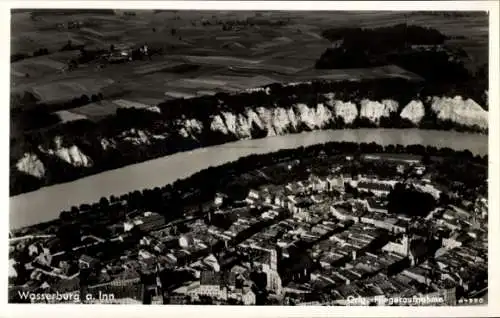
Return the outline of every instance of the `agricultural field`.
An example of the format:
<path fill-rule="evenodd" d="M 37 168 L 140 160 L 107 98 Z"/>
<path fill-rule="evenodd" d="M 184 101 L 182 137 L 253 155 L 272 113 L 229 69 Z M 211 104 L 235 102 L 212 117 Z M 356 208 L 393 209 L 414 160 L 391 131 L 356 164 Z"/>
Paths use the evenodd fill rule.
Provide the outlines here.
<path fill-rule="evenodd" d="M 59 111 L 55 112 L 63 123 L 73 121 L 84 119 L 88 119 L 88 117 L 84 115 L 80 114 L 65 110 L 61 110 L 63 111 Z"/>
<path fill-rule="evenodd" d="M 121 107 L 112 101 L 104 100 L 94 103 L 92 103 L 87 105 L 72 109 L 71 112 L 72 113 L 83 116 L 92 121 L 97 121 L 107 116 L 115 114 L 117 109 Z"/>
<path fill-rule="evenodd" d="M 411 72 L 405 70 L 395 65 L 388 65 L 388 66 L 359 69 L 325 70 L 313 70 L 308 75 L 304 74 L 301 78 L 304 80 L 334 80 L 338 81 L 343 80 L 359 80 L 364 79 L 387 78 L 403 78 L 409 80 L 421 80 L 421 77 Z"/>
<path fill-rule="evenodd" d="M 112 102 L 122 108 L 129 108 L 142 109 L 146 109 L 152 106 L 154 105 L 152 105 L 146 104 L 134 101 L 129 100 L 117 99 L 118 100 L 113 100 Z"/>
<path fill-rule="evenodd" d="M 483 30 L 488 27 L 487 17 L 462 18 L 416 13 L 392 12 L 321 12 L 167 11 L 142 10 L 125 15 L 123 10 L 115 10 L 114 13 L 92 14 L 86 13 L 54 14 L 49 12 L 32 16 L 29 12 L 13 13 L 11 21 L 11 54 L 23 53 L 27 56 L 11 64 L 11 91 L 16 93 L 31 92 L 43 103 L 67 102 L 79 97 L 102 93 L 104 101 L 89 101 L 88 105 L 64 106 L 66 112 L 58 113 L 63 121 L 73 120 L 69 113 L 95 120 L 114 113 L 118 107 L 140 107 L 171 99 L 226 92 L 230 93 L 278 82 L 308 81 L 313 79 L 336 80 L 395 77 L 414 78 L 418 76 L 396 66 L 386 66 L 366 69 L 318 70 L 314 68 L 315 62 L 331 43 L 321 35 L 324 30 L 337 27 L 377 27 L 405 23 L 433 27 L 452 37 L 446 45 L 464 48 L 471 57 L 471 67 L 479 66 L 487 59 L 484 48 L 489 44 Z M 136 60 L 120 64 L 111 64 L 100 67 L 96 61 L 81 62 L 72 70 L 67 69 L 69 61 L 79 59 L 80 49 L 63 49 L 69 42 L 73 47 L 82 46 L 87 50 L 101 49 L 108 50 L 111 45 L 137 48 L 146 44 L 155 52 L 150 59 Z M 33 52 L 45 48 L 48 54 L 32 57 Z M 464 31 L 468 34 L 458 34 L 457 30 Z"/>
<path fill-rule="evenodd" d="M 32 91 L 39 100 L 46 103 L 51 103 L 69 100 L 85 95 L 90 96 L 99 92 L 104 87 L 113 84 L 113 80 L 106 78 L 74 78 L 76 79 L 63 80 L 36 86 L 32 88 Z"/>

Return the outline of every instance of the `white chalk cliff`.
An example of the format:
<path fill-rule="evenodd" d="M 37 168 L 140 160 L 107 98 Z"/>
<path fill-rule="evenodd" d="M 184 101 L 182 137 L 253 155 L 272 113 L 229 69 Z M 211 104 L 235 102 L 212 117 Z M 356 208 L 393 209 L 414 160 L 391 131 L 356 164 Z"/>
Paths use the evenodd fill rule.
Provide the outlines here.
<path fill-rule="evenodd" d="M 38 178 L 42 178 L 45 174 L 45 168 L 43 164 L 36 154 L 32 153 L 24 153 L 23 157 L 16 162 L 16 166 L 18 170 L 27 174 Z"/>
<path fill-rule="evenodd" d="M 398 103 L 393 100 L 382 100 L 381 102 L 373 101 L 364 98 L 361 102 L 360 117 L 369 119 L 372 123 L 379 124 L 381 117 L 389 117 L 393 112 L 397 112 L 398 108 Z"/>
<path fill-rule="evenodd" d="M 419 124 L 422 119 L 425 115 L 425 108 L 423 104 L 420 100 L 413 100 L 407 104 L 403 109 L 400 114 L 400 117 L 406 119 L 410 121 L 415 125 Z"/>
<path fill-rule="evenodd" d="M 68 146 L 64 147 L 63 144 L 62 138 L 59 136 L 54 139 L 54 143 L 55 147 L 46 149 L 39 147 L 40 151 L 41 151 L 47 154 L 55 156 L 72 165 L 76 167 L 89 167 L 93 164 L 91 159 L 87 156 L 75 145 Z"/>
<path fill-rule="evenodd" d="M 431 107 L 432 111 L 436 113 L 438 119 L 447 120 L 466 126 L 473 126 L 475 125 L 483 129 L 488 128 L 488 112 L 481 107 L 481 106 L 471 99 L 464 100 L 461 96 L 455 96 L 454 98 L 444 97 L 433 97 Z"/>

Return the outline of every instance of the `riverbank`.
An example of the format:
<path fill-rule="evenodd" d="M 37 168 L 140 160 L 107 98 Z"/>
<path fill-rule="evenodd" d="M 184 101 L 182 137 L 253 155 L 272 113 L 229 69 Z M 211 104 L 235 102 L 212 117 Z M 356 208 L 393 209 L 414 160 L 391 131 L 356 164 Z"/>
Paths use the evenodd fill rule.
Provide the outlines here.
<path fill-rule="evenodd" d="M 262 154 L 284 149 L 289 149 L 333 141 L 360 142 L 368 143 L 373 142 L 383 145 L 396 144 L 406 145 L 415 144 L 440 148 L 447 147 L 454 150 L 470 150 L 473 154 L 488 155 L 488 135 L 462 133 L 451 131 L 441 131 L 410 129 L 350 129 L 346 130 L 320 130 L 311 132 L 272 137 L 261 139 L 242 140 L 221 145 L 203 148 L 179 153 L 90 176 L 72 182 L 59 184 L 16 196 L 11 197 L 9 213 L 10 219 L 9 229 L 15 229 L 52 220 L 58 218 L 61 211 L 80 204 L 97 202 L 101 197 L 118 196 L 132 191 L 161 186 L 189 176 L 205 168 L 216 166 L 253 154 Z"/>

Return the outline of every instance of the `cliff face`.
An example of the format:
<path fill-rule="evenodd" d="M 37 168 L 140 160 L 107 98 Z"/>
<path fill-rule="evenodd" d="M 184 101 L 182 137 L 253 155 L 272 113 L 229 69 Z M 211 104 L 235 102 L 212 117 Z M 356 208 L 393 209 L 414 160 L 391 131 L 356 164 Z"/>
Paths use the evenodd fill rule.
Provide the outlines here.
<path fill-rule="evenodd" d="M 197 136 L 202 133 L 203 129 L 203 124 L 199 121 L 195 119 L 189 119 L 182 121 L 179 123 L 181 127 L 179 131 L 179 133 L 182 137 L 186 138 L 190 138 L 197 139 Z M 156 135 L 157 140 L 158 138 L 162 139 L 166 138 L 166 137 L 162 135 L 161 137 L 157 136 Z"/>
<path fill-rule="evenodd" d="M 361 106 L 360 117 L 369 119 L 373 124 L 379 124 L 381 117 L 390 117 L 391 113 L 398 111 L 399 106 L 397 102 L 393 100 L 383 100 L 380 102 L 365 99 L 361 101 Z"/>
<path fill-rule="evenodd" d="M 344 102 L 340 100 L 336 100 L 333 93 L 323 95 L 326 99 L 326 105 L 332 109 L 335 116 L 342 118 L 345 124 L 349 124 L 353 123 L 358 116 L 358 110 L 355 104 L 350 102 Z"/>
<path fill-rule="evenodd" d="M 405 106 L 402 110 L 400 114 L 401 118 L 410 120 L 413 124 L 419 124 L 422 119 L 425 115 L 425 108 L 422 102 L 418 100 L 417 101 L 413 100 Z"/>
<path fill-rule="evenodd" d="M 325 103 L 319 103 L 314 107 L 299 103 L 287 109 L 279 107 L 268 109 L 259 106 L 256 110 L 248 109 L 242 114 L 234 114 L 226 111 L 213 116 L 210 126 L 211 131 L 217 131 L 223 134 L 231 134 L 240 139 L 251 138 L 253 127 L 257 127 L 267 132 L 267 137 L 300 131 L 300 127 L 306 127 L 310 130 L 330 128 L 338 119 L 342 119 L 345 124 L 351 124 L 358 118 L 366 119 L 375 126 L 379 126 L 381 118 L 388 118 L 396 113 L 400 118 L 408 120 L 417 126 L 427 113 L 423 102 L 419 100 L 412 100 L 398 112 L 400 105 L 396 101 L 388 99 L 380 101 L 374 101 L 366 99 L 361 100 L 359 106 L 351 102 L 336 100 L 330 95 Z M 486 130 L 488 126 L 488 112 L 484 110 L 476 103 L 469 99 L 464 101 L 461 97 L 449 98 L 441 98 L 435 97 L 430 102 L 430 110 L 439 120 L 448 120 L 464 126 L 477 126 Z"/>
<path fill-rule="evenodd" d="M 23 157 L 18 160 L 16 164 L 16 168 L 20 171 L 32 176 L 39 178 L 45 177 L 45 167 L 36 154 L 30 153 L 24 153 Z"/>
<path fill-rule="evenodd" d="M 101 144 L 102 150 L 104 150 L 105 151 L 116 147 L 116 142 L 112 139 L 103 138 L 100 142 Z"/>
<path fill-rule="evenodd" d="M 464 100 L 460 95 L 453 98 L 443 97 L 434 97 L 433 96 L 431 110 L 436 113 L 438 119 L 447 120 L 466 126 L 477 126 L 483 129 L 487 129 L 488 125 L 488 112 L 481 107 L 481 106 L 471 99 Z"/>
<path fill-rule="evenodd" d="M 48 148 L 44 148 L 41 146 L 39 146 L 39 150 L 44 153 L 50 156 L 54 156 L 59 158 L 67 163 L 76 167 L 90 167 L 93 163 L 91 159 L 86 155 L 75 145 L 70 145 L 64 146 L 63 143 L 62 137 L 56 137 L 53 142 L 53 147 Z"/>

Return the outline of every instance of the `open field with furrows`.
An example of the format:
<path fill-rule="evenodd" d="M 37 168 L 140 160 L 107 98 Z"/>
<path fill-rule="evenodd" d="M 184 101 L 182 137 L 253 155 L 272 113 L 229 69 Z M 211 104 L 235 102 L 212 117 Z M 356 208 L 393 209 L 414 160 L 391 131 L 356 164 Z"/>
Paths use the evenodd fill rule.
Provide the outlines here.
<path fill-rule="evenodd" d="M 85 78 L 75 78 L 75 79 L 60 81 L 41 85 L 33 87 L 32 91 L 39 100 L 46 103 L 50 103 L 69 100 L 84 95 L 90 96 L 99 92 L 102 88 L 112 84 L 114 81 L 107 78 L 91 78 L 93 79 Z"/>
<path fill-rule="evenodd" d="M 48 57 L 43 56 L 34 58 L 20 61 L 13 64 L 11 69 L 13 75 L 20 77 L 40 77 L 46 74 L 52 74 L 60 71 L 64 68 L 66 64 L 57 61 Z"/>
<path fill-rule="evenodd" d="M 405 15 L 399 12 L 232 12 L 197 11 L 157 12 L 151 10 L 135 11 L 135 16 L 125 15 L 117 9 L 115 14 L 76 14 L 64 15 L 44 14 L 31 18 L 30 13 L 14 13 L 11 20 L 11 53 L 24 53 L 28 55 L 41 48 L 47 48 L 49 54 L 37 57 L 29 57 L 11 64 L 11 87 L 14 92 L 32 92 L 43 102 L 54 102 L 68 100 L 102 92 L 106 101 L 79 106 L 72 111 L 71 106 L 63 109 L 97 120 L 108 114 L 114 114 L 117 107 L 124 107 L 110 101 L 118 99 L 146 104 L 177 98 L 183 98 L 219 92 L 233 92 L 277 82 L 293 82 L 317 79 L 336 80 L 392 77 L 417 78 L 414 74 L 394 66 L 365 69 L 337 70 L 314 70 L 314 63 L 330 44 L 321 34 L 323 30 L 336 27 L 379 27 L 405 22 L 432 27 L 456 38 L 448 41 L 447 45 L 460 47 L 466 50 L 471 57 L 471 65 L 481 65 L 487 58 L 488 37 L 484 35 L 488 25 L 487 17 L 478 16 L 473 18 L 438 16 L 422 13 Z M 80 64 L 75 70 L 62 72 L 68 61 L 78 57 L 80 50 L 60 51 L 69 41 L 74 45 L 83 45 L 87 48 L 108 49 L 110 45 L 128 44 L 134 48 L 147 43 L 150 48 L 162 50 L 151 59 L 107 66 L 97 71 L 95 62 Z M 241 21 L 251 18 L 252 24 L 237 23 L 230 28 L 226 28 L 228 21 Z M 79 28 L 69 28 L 70 23 L 79 23 Z M 284 22 L 279 25 L 270 23 Z"/>
<path fill-rule="evenodd" d="M 61 110 L 63 111 L 58 111 L 54 113 L 57 114 L 63 123 L 73 121 L 84 119 L 88 119 L 88 117 L 84 115 L 69 111 L 65 110 Z"/>
<path fill-rule="evenodd" d="M 112 102 L 122 108 L 126 108 L 145 109 L 151 107 L 152 105 L 147 104 L 129 100 L 121 99 L 116 99 L 118 100 L 113 100 Z"/>
<path fill-rule="evenodd" d="M 107 100 L 103 100 L 98 102 L 89 104 L 78 108 L 71 109 L 71 113 L 72 113 L 87 117 L 90 120 L 97 121 L 107 116 L 115 114 L 117 109 L 121 107 L 119 105 Z"/>

